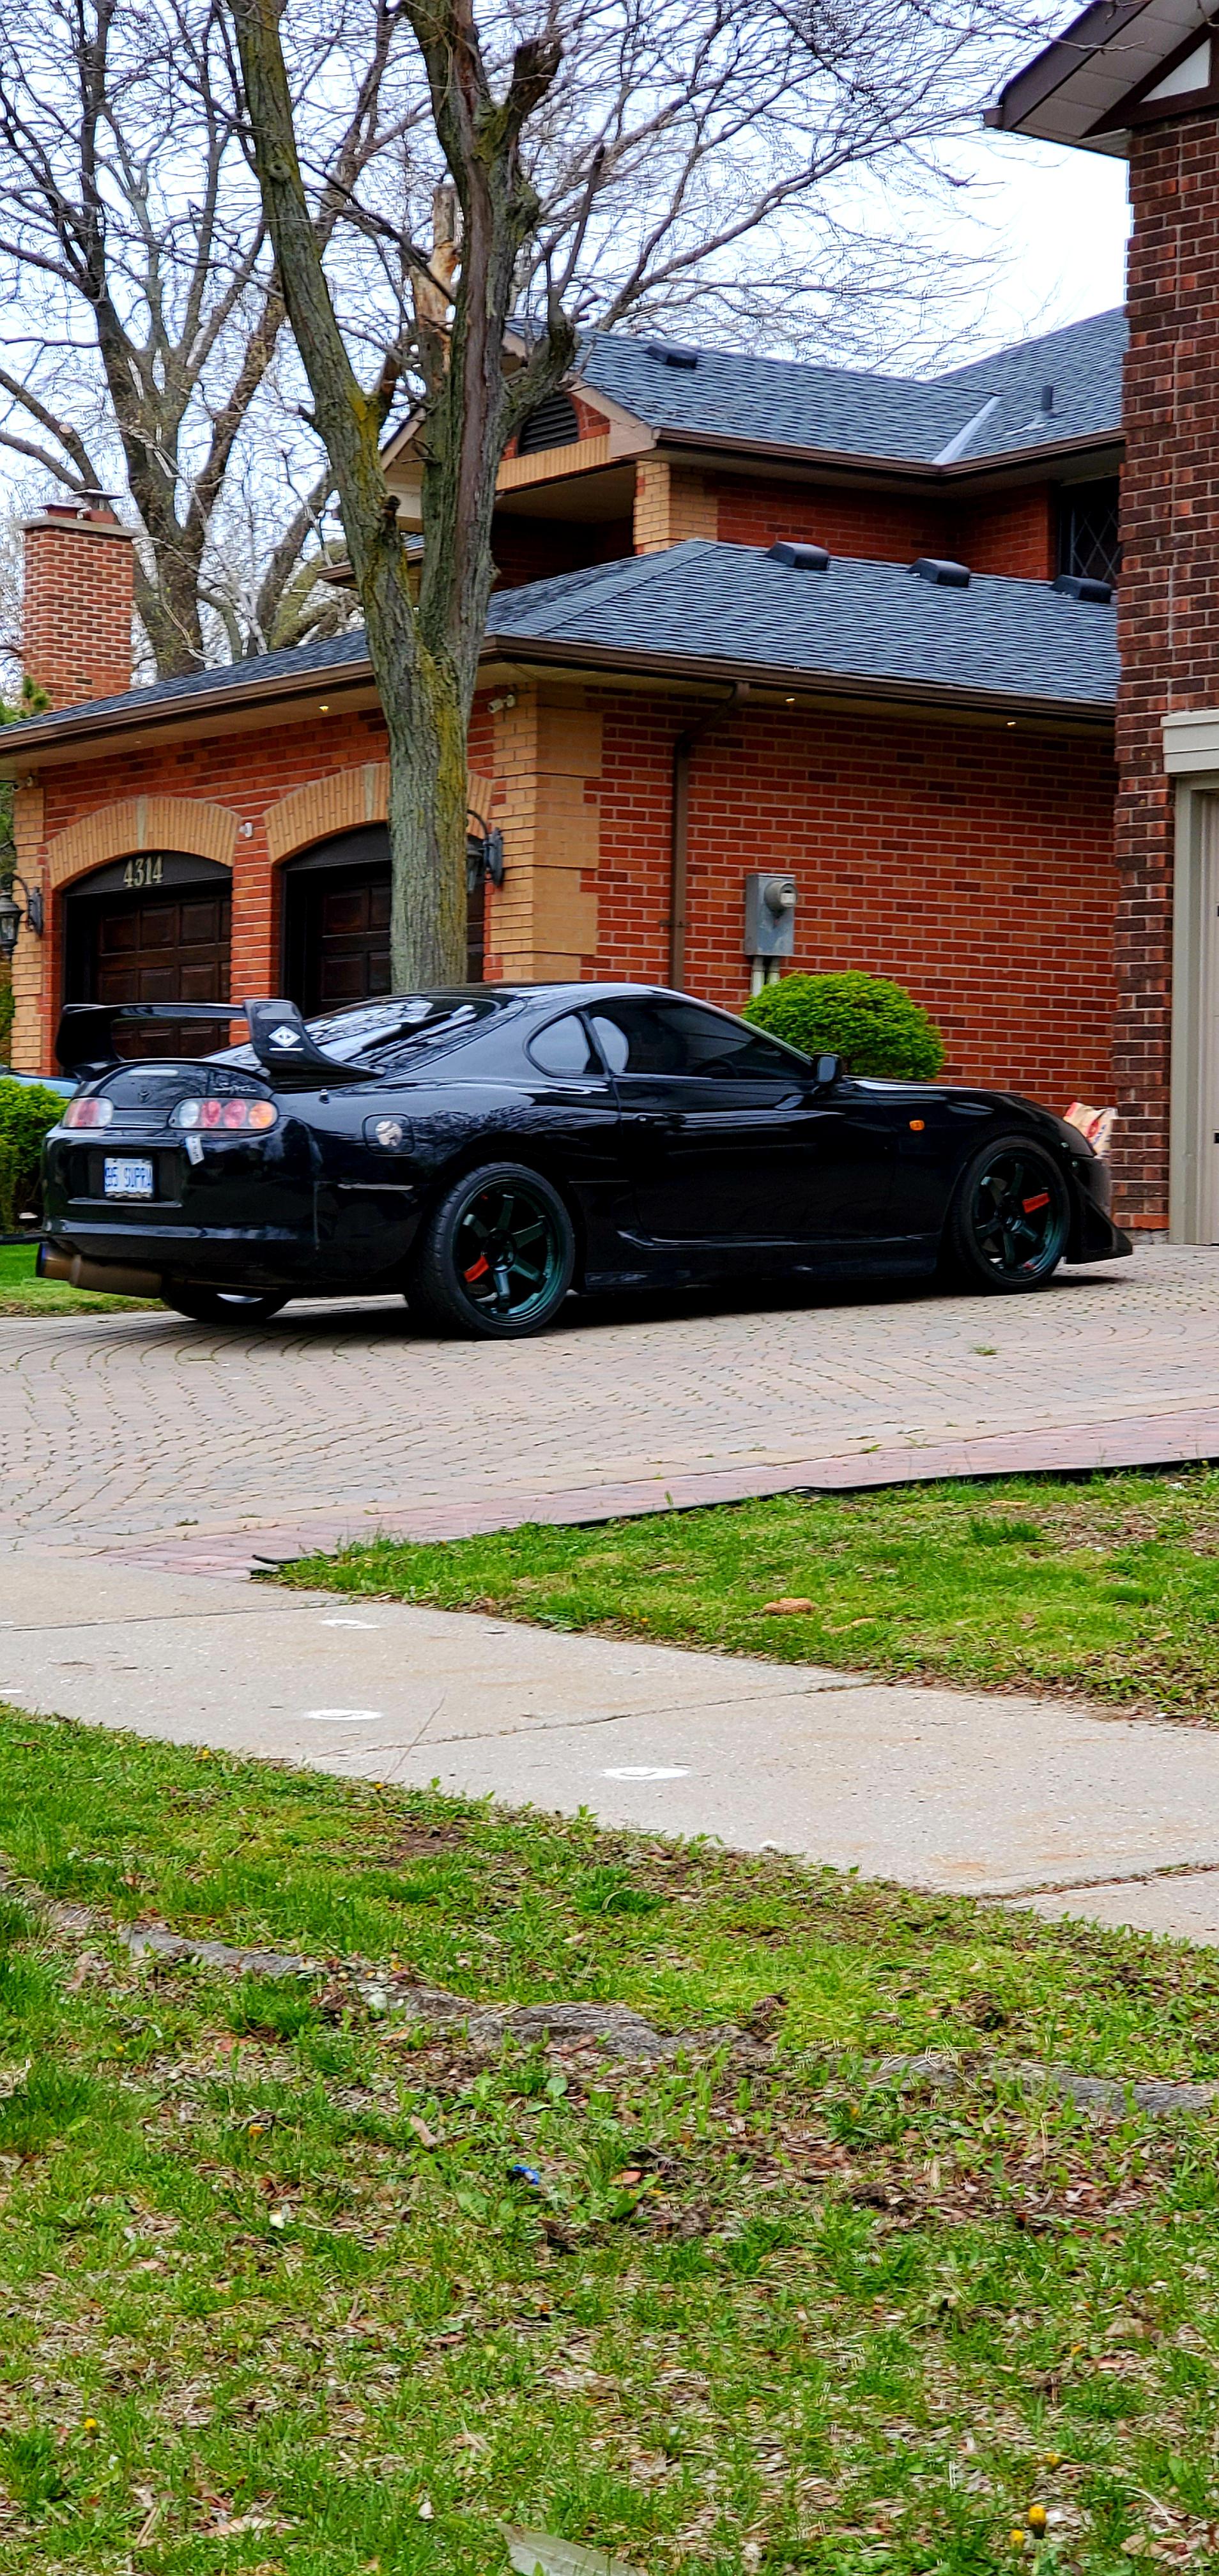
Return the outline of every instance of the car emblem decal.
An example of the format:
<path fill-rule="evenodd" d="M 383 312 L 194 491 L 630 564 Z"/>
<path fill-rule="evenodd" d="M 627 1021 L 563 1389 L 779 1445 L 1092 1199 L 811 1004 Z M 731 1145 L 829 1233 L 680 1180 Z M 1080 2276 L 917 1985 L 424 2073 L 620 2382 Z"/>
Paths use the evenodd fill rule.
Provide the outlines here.
<path fill-rule="evenodd" d="M 284 1048 L 297 1048 L 300 1044 L 300 1035 L 296 1030 L 286 1024 L 282 1024 L 271 1031 L 272 1044 Z"/>

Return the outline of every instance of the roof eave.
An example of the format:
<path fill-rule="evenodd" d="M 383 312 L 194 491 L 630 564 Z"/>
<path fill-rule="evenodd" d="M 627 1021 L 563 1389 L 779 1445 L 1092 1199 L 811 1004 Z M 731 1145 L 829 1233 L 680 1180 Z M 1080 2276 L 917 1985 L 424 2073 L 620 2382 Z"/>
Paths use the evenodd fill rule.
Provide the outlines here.
<path fill-rule="evenodd" d="M 1111 705 L 1024 693 L 980 690 L 861 674 L 840 674 L 731 658 L 645 651 L 490 631 L 484 640 L 479 663 L 501 663 L 692 680 L 749 681 L 785 693 L 794 688 L 824 695 L 1030 715 L 1108 728 L 1114 719 Z M 92 718 L 87 708 L 13 727 L 0 752 L 0 778 L 12 779 L 41 762 L 59 765 L 87 751 L 102 751 L 116 737 L 137 730 L 143 735 L 206 731 L 226 716 L 301 709 L 310 698 L 368 696 L 375 688 L 370 661 L 362 660 L 264 682 L 237 682 L 198 698 L 166 699 L 144 708 L 137 699 Z"/>
<path fill-rule="evenodd" d="M 586 670 L 593 676 L 614 673 L 727 683 L 742 681 L 786 695 L 791 692 L 942 708 L 1063 720 L 1111 731 L 1115 714 L 1113 702 L 1079 701 L 1027 693 L 965 688 L 861 674 L 844 674 L 723 657 L 676 654 L 495 633 L 487 636 L 482 659 L 517 666 L 524 664 Z"/>
<path fill-rule="evenodd" d="M 1121 445 L 1121 429 L 1115 426 L 1054 441 L 1039 440 L 1028 447 L 986 451 L 943 466 L 927 460 L 764 442 L 728 434 L 665 429 L 658 433 L 659 450 L 671 445 L 690 453 L 701 449 L 712 455 L 738 455 L 794 463 L 837 475 L 850 474 L 853 479 L 874 481 L 900 478 L 938 486 L 1010 469 L 1022 470 L 1042 459 L 1057 465 L 1073 455 L 1086 456 Z"/>
<path fill-rule="evenodd" d="M 312 697 L 365 694 L 374 682 L 370 661 L 364 656 L 358 661 L 314 668 L 307 674 L 280 674 L 271 682 L 234 681 L 204 695 L 157 699 L 150 705 L 140 703 L 140 693 L 104 713 L 91 713 L 88 706 L 24 722 L 0 733 L 0 779 L 11 780 L 41 755 L 67 753 L 75 746 L 91 745 L 131 730 L 160 733 L 172 728 L 207 729 L 215 719 L 238 710 L 288 708 Z"/>
<path fill-rule="evenodd" d="M 1157 0 L 1093 0 L 1067 29 L 1009 81 L 983 118 L 990 128 L 1121 158 L 1129 150 L 1129 131 L 1122 114 L 1152 74 L 1159 51 L 1169 53 L 1156 29 Z M 1186 0 L 1179 26 L 1172 32 L 1183 44 L 1210 23 L 1205 0 Z M 1121 41 L 1149 11 L 1150 54 L 1141 67 L 1128 59 Z"/>

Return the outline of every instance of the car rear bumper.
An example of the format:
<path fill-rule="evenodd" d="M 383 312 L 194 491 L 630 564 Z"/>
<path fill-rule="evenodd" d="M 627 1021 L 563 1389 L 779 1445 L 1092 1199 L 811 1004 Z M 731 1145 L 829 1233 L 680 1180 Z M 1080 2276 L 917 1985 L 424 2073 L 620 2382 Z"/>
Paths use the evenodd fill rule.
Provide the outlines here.
<path fill-rule="evenodd" d="M 69 1277 L 73 1260 L 102 1271 L 139 1271 L 144 1277 L 177 1278 L 231 1287 L 303 1291 L 316 1283 L 320 1260 L 311 1230 L 304 1238 L 265 1229 L 212 1231 L 181 1224 L 159 1227 L 140 1222 L 91 1221 L 68 1211 L 48 1224 L 38 1255 L 39 1275 Z M 116 1287 L 109 1275 L 103 1280 L 78 1280 L 77 1284 Z M 158 1295 L 159 1287 L 122 1292 Z"/>

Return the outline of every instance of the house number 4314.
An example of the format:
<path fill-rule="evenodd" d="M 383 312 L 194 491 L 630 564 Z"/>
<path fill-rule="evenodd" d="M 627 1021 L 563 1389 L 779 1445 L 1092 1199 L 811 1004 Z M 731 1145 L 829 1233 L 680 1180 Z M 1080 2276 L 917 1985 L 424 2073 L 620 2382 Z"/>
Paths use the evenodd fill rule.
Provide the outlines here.
<path fill-rule="evenodd" d="M 161 854 L 147 854 L 128 859 L 123 872 L 123 883 L 126 888 L 139 889 L 159 885 L 163 879 L 163 858 Z"/>

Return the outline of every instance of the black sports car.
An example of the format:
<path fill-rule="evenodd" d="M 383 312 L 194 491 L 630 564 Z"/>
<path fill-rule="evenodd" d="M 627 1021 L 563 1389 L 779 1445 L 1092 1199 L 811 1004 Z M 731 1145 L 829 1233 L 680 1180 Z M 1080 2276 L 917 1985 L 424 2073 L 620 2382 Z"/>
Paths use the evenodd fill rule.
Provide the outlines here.
<path fill-rule="evenodd" d="M 853 1078 L 840 1058 L 809 1059 L 726 1013 L 678 993 L 626 985 L 485 986 L 364 1002 L 305 1024 L 294 1005 L 70 1007 L 60 1023 L 63 1068 L 86 1078 L 47 1141 L 43 1275 L 155 1297 L 201 1322 L 267 1318 L 293 1296 L 401 1291 L 428 1325 L 475 1336 L 512 1337 L 544 1328 L 571 1291 L 616 1292 L 736 1277 L 947 1273 L 974 1288 L 1006 1292 L 1042 1286 L 1059 1263 L 1107 1260 L 1132 1249 L 1108 1217 L 1108 1171 L 1075 1128 L 1018 1096 L 931 1083 Z M 202 1058 L 120 1060 L 113 1049 L 117 1022 L 245 1017 L 251 1042 Z"/>

